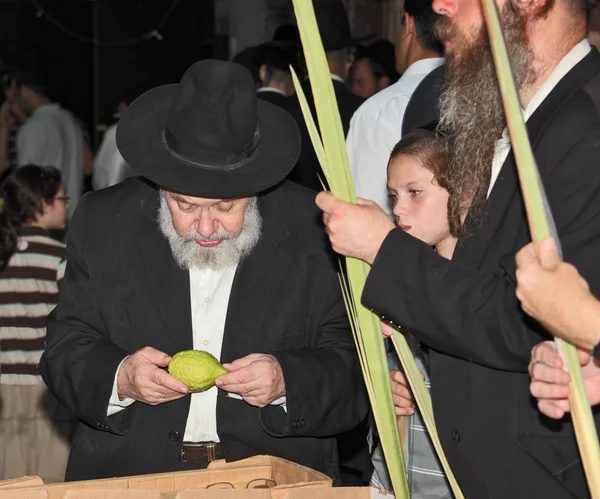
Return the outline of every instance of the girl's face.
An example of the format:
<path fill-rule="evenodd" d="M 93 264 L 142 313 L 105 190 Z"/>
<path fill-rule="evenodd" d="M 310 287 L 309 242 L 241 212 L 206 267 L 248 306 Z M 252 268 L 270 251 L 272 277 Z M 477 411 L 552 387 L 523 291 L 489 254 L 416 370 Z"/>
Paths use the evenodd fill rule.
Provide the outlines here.
<path fill-rule="evenodd" d="M 42 202 L 43 206 L 43 215 L 39 216 L 38 222 L 47 229 L 60 229 L 65 227 L 67 219 L 67 212 L 69 204 L 69 200 L 64 185 L 61 185 L 52 203 Z"/>
<path fill-rule="evenodd" d="M 396 224 L 403 230 L 434 247 L 450 236 L 447 212 L 447 206 L 449 195 L 447 190 L 434 183 L 434 174 L 422 165 L 421 160 L 413 156 L 400 155 L 392 160 L 388 167 L 388 178 L 387 187 L 393 203 L 393 210 Z"/>

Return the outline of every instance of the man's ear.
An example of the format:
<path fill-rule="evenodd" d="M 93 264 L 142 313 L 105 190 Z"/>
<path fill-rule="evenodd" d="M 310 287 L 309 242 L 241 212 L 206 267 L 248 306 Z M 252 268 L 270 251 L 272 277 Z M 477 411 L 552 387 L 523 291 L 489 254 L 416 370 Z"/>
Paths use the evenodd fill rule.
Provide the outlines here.
<path fill-rule="evenodd" d="M 267 77 L 267 66 L 266 64 L 262 64 L 259 69 L 259 78 L 264 85 Z"/>
<path fill-rule="evenodd" d="M 401 38 L 407 38 L 414 35 L 416 32 L 416 26 L 414 18 L 408 14 L 409 13 L 404 12 L 403 31 Z"/>
<path fill-rule="evenodd" d="M 517 12 L 527 17 L 532 16 L 536 16 L 546 12 L 550 9 L 552 0 L 507 0 L 513 2 L 513 6 Z"/>

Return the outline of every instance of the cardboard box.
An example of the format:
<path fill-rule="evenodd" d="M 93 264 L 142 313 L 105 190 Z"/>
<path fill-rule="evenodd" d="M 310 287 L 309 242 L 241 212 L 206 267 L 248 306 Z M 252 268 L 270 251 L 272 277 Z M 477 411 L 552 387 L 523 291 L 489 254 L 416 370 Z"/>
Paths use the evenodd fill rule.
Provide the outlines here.
<path fill-rule="evenodd" d="M 44 484 L 41 478 L 37 476 L 27 476 L 23 477 L 0 481 L 0 489 L 8 488 L 12 488 L 36 485 L 42 485 Z"/>
<path fill-rule="evenodd" d="M 240 491 L 226 490 L 220 490 L 213 493 L 209 490 L 187 490 L 179 492 L 174 499 L 237 499 L 241 498 L 246 499 L 394 499 L 393 495 L 375 488 L 363 487 L 353 487 L 351 488 L 340 488 L 324 489 L 320 488 L 306 489 L 291 488 L 285 489 L 251 490 L 245 490 L 241 496 Z"/>
<path fill-rule="evenodd" d="M 227 491 L 237 493 L 236 497 L 242 497 L 241 493 L 250 491 L 242 490 L 248 482 L 258 479 L 273 479 L 277 485 L 271 490 L 283 490 L 294 487 L 305 489 L 316 488 L 331 488 L 332 484 L 331 479 L 324 474 L 286 460 L 269 456 L 256 456 L 248 459 L 231 463 L 216 461 L 210 465 L 208 469 L 108 479 L 73 482 L 46 485 L 32 484 L 25 481 L 15 483 L 9 490 L 28 492 L 36 499 L 76 499 L 138 499 L 142 497 L 159 497 L 163 499 L 173 499 L 179 491 L 187 489 L 205 489 L 206 486 L 220 482 L 232 483 L 237 490 Z M 224 491 L 216 489 L 208 489 L 212 497 L 219 497 L 213 494 Z M 27 497 L 21 495 L 9 499 L 21 499 Z M 44 496 L 33 496 L 39 492 L 44 492 Z"/>
<path fill-rule="evenodd" d="M 366 487 L 362 488 L 338 488 L 330 489 L 316 488 L 305 489 L 292 488 L 274 489 L 220 490 L 191 489 L 178 492 L 174 499 L 394 499 L 394 495 L 372 488 Z M 143 499 L 160 497 L 159 491 L 133 490 L 127 491 L 71 491 L 64 499 Z M 139 492 L 143 495 L 132 495 Z M 151 495 L 154 491 L 157 495 Z"/>
<path fill-rule="evenodd" d="M 40 490 L 30 491 L 26 489 L 3 489 L 0 493 L 0 497 L 3 499 L 48 499 L 48 495 L 46 491 Z"/>

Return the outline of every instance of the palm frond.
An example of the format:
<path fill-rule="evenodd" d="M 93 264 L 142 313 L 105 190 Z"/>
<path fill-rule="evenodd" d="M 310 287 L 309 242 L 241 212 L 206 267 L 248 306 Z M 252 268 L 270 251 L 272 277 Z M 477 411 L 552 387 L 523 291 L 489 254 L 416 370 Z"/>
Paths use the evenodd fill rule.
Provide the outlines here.
<path fill-rule="evenodd" d="M 544 188 L 542 184 L 525 125 L 518 96 L 511 69 L 496 6 L 493 0 L 483 0 L 484 13 L 492 47 L 498 80 L 501 91 L 511 139 L 516 161 L 530 229 L 534 241 L 538 246 L 543 239 L 550 235 L 554 237 L 560 252 L 560 244 L 556 228 Z M 591 495 L 595 499 L 600 499 L 600 447 L 591 408 L 585 390 L 580 366 L 575 346 L 556 338 L 557 348 L 561 353 L 571 377 L 571 392 L 569 398 L 576 437 Z"/>

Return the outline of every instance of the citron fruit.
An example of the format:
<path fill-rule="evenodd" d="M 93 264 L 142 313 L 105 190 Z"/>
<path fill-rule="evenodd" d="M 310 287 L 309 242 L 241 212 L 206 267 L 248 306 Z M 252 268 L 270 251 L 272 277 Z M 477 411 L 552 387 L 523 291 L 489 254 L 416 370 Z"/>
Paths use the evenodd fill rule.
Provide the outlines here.
<path fill-rule="evenodd" d="M 206 351 L 192 350 L 180 351 L 172 357 L 168 367 L 168 372 L 174 377 L 185 384 L 193 392 L 199 392 L 204 391 L 212 387 L 219 376 L 228 372 L 213 355 Z"/>

